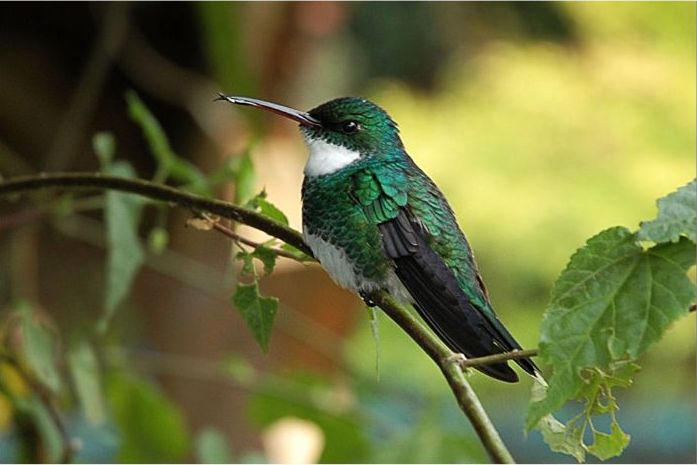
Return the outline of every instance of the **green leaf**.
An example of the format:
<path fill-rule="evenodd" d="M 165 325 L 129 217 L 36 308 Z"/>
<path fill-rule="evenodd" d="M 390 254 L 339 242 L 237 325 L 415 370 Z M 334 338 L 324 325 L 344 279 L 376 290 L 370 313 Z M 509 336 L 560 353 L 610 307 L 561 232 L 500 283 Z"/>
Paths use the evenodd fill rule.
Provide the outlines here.
<path fill-rule="evenodd" d="M 278 299 L 271 297 L 264 297 L 259 294 L 258 282 L 250 284 L 238 283 L 235 293 L 233 297 L 233 302 L 242 315 L 247 325 L 264 352 L 268 351 L 268 342 L 274 319 L 278 309 Z"/>
<path fill-rule="evenodd" d="M 537 426 L 541 433 L 545 442 L 550 448 L 553 451 L 573 456 L 579 462 L 585 461 L 585 454 L 586 450 L 583 446 L 582 429 L 573 423 L 568 427 L 559 421 L 550 414 L 546 414 L 539 422 Z"/>
<path fill-rule="evenodd" d="M 638 234 L 639 240 L 651 241 L 659 243 L 668 242 L 677 242 L 682 235 L 688 237 L 693 243 L 697 243 L 697 179 L 692 181 L 657 201 L 658 211 L 656 219 L 642 223 Z"/>
<path fill-rule="evenodd" d="M 169 235 L 167 229 L 158 226 L 153 228 L 150 232 L 148 236 L 148 247 L 151 252 L 158 255 L 162 253 L 166 249 L 169 242 Z"/>
<path fill-rule="evenodd" d="M 118 461 L 124 463 L 157 463 L 178 462 L 183 460 L 187 451 L 188 438 L 184 418 L 177 406 L 166 398 L 151 384 L 139 379 L 122 375 L 112 375 L 107 381 L 107 394 L 112 413 L 121 436 L 121 446 Z"/>
<path fill-rule="evenodd" d="M 242 266 L 240 272 L 241 276 L 252 276 L 256 277 L 256 276 L 252 254 L 245 251 L 239 251 L 236 255 L 236 259 L 242 262 Z"/>
<path fill-rule="evenodd" d="M 198 463 L 207 464 L 213 464 L 232 463 L 233 460 L 229 445 L 223 434 L 219 430 L 212 428 L 206 428 L 198 434 L 195 445 L 196 451 L 196 455 Z"/>
<path fill-rule="evenodd" d="M 102 423 L 105 419 L 105 413 L 104 400 L 102 396 L 102 389 L 100 381 L 100 372 L 96 356 L 91 346 L 87 341 L 81 339 L 72 344 L 67 356 L 67 361 L 72 381 L 76 391 L 77 397 L 85 417 L 91 424 L 96 425 Z"/>
<path fill-rule="evenodd" d="M 106 226 L 108 253 L 106 267 L 106 288 L 104 304 L 105 311 L 98 324 L 98 332 L 104 332 L 113 316 L 115 310 L 130 290 L 132 282 L 144 259 L 144 253 L 138 235 L 138 227 L 144 200 L 132 194 L 127 194 L 114 191 L 107 191 L 104 211 Z M 134 177 L 135 173 L 128 163 L 122 162 L 115 162 L 107 168 L 108 174 L 127 177 Z"/>
<path fill-rule="evenodd" d="M 190 184 L 191 190 L 203 194 L 209 194 L 207 179 L 196 166 L 177 156 L 171 147 L 168 139 L 160 124 L 144 103 L 134 91 L 127 91 L 126 97 L 130 118 L 139 125 L 148 143 L 151 153 L 155 157 L 158 166 L 153 180 L 157 182 L 164 182 L 170 177 L 182 182 Z"/>
<path fill-rule="evenodd" d="M 115 151 L 115 140 L 113 134 L 106 132 L 100 132 L 95 134 L 92 140 L 93 149 L 95 152 L 100 162 L 101 168 L 104 170 L 110 164 L 113 159 Z"/>
<path fill-rule="evenodd" d="M 644 251 L 636 242 L 636 235 L 621 227 L 615 227 L 602 232 L 589 240 L 585 246 L 575 253 L 555 285 L 541 328 L 540 358 L 554 369 L 545 397 L 530 404 L 525 428 L 534 428 L 547 415 L 557 410 L 569 400 L 579 399 L 584 402 L 584 421 L 590 421 L 591 416 L 614 412 L 617 408 L 610 389 L 615 386 L 627 386 L 636 370 L 630 362 L 638 357 L 653 343 L 658 341 L 670 324 L 688 312 L 688 306 L 694 299 L 694 288 L 685 271 L 695 263 L 695 245 L 683 237 L 678 243 L 661 244 Z M 543 425 L 550 433 L 555 431 L 548 425 Z M 614 444 L 623 443 L 613 435 Z"/>
<path fill-rule="evenodd" d="M 21 358 L 28 366 L 32 374 L 41 384 L 55 393 L 59 392 L 61 387 L 61 379 L 56 366 L 56 358 L 57 344 L 54 335 L 50 329 L 36 319 L 34 313 L 26 302 L 21 301 L 17 305 L 17 312 L 19 316 L 23 340 Z"/>
<path fill-rule="evenodd" d="M 611 425 L 611 431 L 609 434 L 596 431 L 593 432 L 593 443 L 587 448 L 588 452 L 594 455 L 601 460 L 605 460 L 619 455 L 627 446 L 630 440 L 630 436 L 621 429 L 617 421 L 613 417 Z"/>
<path fill-rule="evenodd" d="M 287 218 L 285 214 L 279 209 L 269 201 L 262 197 L 257 197 L 257 204 L 261 213 L 266 216 L 271 218 L 287 226 L 289 223 Z"/>
<path fill-rule="evenodd" d="M 252 254 L 252 256 L 258 259 L 262 262 L 264 269 L 265 275 L 270 275 L 273 271 L 276 262 L 277 254 L 271 249 L 262 245 L 257 246 Z"/>
<path fill-rule="evenodd" d="M 253 209 L 258 211 L 264 215 L 285 225 L 288 226 L 289 222 L 285 214 L 273 204 L 266 199 L 267 195 L 266 191 L 262 190 L 261 192 L 247 201 L 244 205 L 247 208 Z"/>
<path fill-rule="evenodd" d="M 555 418 L 552 414 L 547 414 L 540 419 L 536 427 L 541 433 L 545 442 L 550 448 L 553 451 L 573 456 L 579 462 L 584 462 L 586 450 L 583 446 L 583 429 L 572 423 L 568 427 Z M 546 387 L 537 382 L 533 382 L 531 393 L 531 401 L 537 402 L 543 399 L 546 395 Z"/>

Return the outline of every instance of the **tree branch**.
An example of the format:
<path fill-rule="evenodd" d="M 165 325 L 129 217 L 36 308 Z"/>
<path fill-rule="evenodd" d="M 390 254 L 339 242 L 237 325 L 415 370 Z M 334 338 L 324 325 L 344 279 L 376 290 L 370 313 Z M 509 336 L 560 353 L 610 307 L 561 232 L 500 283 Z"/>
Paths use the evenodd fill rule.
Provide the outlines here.
<path fill-rule="evenodd" d="M 111 189 L 138 194 L 152 199 L 174 203 L 180 206 L 194 210 L 203 211 L 240 222 L 260 230 L 287 243 L 312 256 L 300 233 L 280 223 L 253 211 L 223 201 L 210 199 L 181 191 L 177 189 L 143 180 L 84 173 L 65 173 L 35 176 L 19 177 L 0 183 L 0 196 L 47 188 L 77 189 L 84 188 Z M 383 291 L 378 291 L 364 296 L 369 303 L 377 305 L 406 332 L 429 356 L 440 368 L 456 398 L 458 404 L 470 421 L 493 462 L 500 463 L 514 463 L 513 458 L 492 423 L 465 377 L 460 362 L 452 351 L 445 346 L 435 335 L 426 329 L 412 313 L 396 302 L 393 298 Z M 472 359 L 470 363 L 479 359 Z M 513 354 L 504 354 L 509 357 Z"/>
<path fill-rule="evenodd" d="M 312 253 L 305 243 L 300 233 L 284 225 L 257 212 L 223 201 L 185 192 L 175 188 L 141 179 L 136 179 L 105 175 L 98 173 L 52 173 L 35 176 L 28 176 L 16 177 L 0 183 L 0 196 L 48 188 L 56 188 L 70 190 L 85 188 L 109 189 L 136 194 L 155 200 L 173 203 L 185 208 L 207 212 L 243 223 L 260 230 L 289 244 L 312 257 Z"/>

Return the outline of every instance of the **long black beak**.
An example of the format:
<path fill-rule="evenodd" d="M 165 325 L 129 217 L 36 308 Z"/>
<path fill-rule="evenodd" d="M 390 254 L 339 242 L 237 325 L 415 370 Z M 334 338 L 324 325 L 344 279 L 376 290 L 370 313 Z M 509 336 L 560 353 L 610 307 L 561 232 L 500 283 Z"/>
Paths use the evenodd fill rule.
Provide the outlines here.
<path fill-rule="evenodd" d="M 265 110 L 285 117 L 295 121 L 305 126 L 317 127 L 321 127 L 321 122 L 307 113 L 288 107 L 278 104 L 257 99 L 244 97 L 232 96 L 227 96 L 221 93 L 220 92 L 215 101 L 222 100 L 235 104 L 251 106 Z"/>

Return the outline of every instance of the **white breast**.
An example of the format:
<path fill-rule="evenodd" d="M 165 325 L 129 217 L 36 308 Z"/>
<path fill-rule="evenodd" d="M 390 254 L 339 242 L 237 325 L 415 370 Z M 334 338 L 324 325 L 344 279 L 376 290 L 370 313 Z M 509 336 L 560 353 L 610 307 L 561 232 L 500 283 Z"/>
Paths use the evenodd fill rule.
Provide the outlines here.
<path fill-rule="evenodd" d="M 307 138 L 305 140 L 309 150 L 309 157 L 304 169 L 305 176 L 318 176 L 333 173 L 350 164 L 360 158 L 360 154 L 356 151 L 351 150 L 319 139 L 311 139 Z"/>
<path fill-rule="evenodd" d="M 380 289 L 385 289 L 394 297 L 399 301 L 403 303 L 412 303 L 413 299 L 409 293 L 399 280 L 394 271 L 390 270 L 385 281 L 380 283 L 367 280 L 361 276 L 356 274 L 345 252 L 317 236 L 304 232 L 304 237 L 305 241 L 321 264 L 336 284 L 342 287 L 356 292 L 361 291 L 372 291 Z"/>
<path fill-rule="evenodd" d="M 340 286 L 347 289 L 355 291 L 359 290 L 359 278 L 356 274 L 344 251 L 315 235 L 304 233 L 305 241 L 321 264 L 335 282 Z"/>

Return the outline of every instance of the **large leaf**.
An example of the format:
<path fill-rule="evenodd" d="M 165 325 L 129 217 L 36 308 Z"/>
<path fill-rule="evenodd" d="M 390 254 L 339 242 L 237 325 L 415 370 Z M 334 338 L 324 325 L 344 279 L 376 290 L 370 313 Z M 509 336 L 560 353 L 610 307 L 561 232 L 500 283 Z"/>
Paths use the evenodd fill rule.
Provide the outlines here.
<path fill-rule="evenodd" d="M 688 306 L 694 299 L 694 289 L 685 272 L 695 261 L 695 245 L 685 239 L 644 250 L 636 243 L 637 236 L 621 226 L 604 231 L 589 240 L 585 246 L 575 253 L 553 289 L 552 298 L 541 327 L 540 357 L 554 369 L 545 398 L 531 403 L 526 424 L 528 430 L 572 399 L 579 399 L 586 404 L 582 416 L 609 414 L 613 415 L 613 425 L 609 437 L 594 434 L 594 444 L 585 449 L 609 457 L 611 445 L 626 445 L 626 438 L 614 421 L 615 405 L 611 387 L 629 385 L 634 370 L 629 362 L 636 359 L 653 343 L 657 341 L 671 323 L 688 312 Z"/>
<path fill-rule="evenodd" d="M 658 200 L 658 213 L 656 219 L 642 223 L 638 236 L 640 240 L 653 241 L 658 243 L 667 242 L 677 242 L 683 234 L 693 242 L 697 242 L 697 180 L 693 180 L 672 193 Z"/>
<path fill-rule="evenodd" d="M 187 451 L 188 438 L 184 418 L 177 406 L 163 396 L 161 392 L 152 385 L 142 380 L 121 375 L 110 376 L 107 386 L 107 393 L 112 413 L 121 435 L 121 446 L 119 454 L 119 462 L 132 463 L 164 463 L 181 461 Z"/>
<path fill-rule="evenodd" d="M 130 289 L 132 282 L 144 259 L 144 255 L 138 234 L 138 227 L 144 200 L 132 194 L 127 194 L 114 191 L 107 191 L 104 211 L 106 226 L 108 253 L 106 267 L 106 285 L 104 303 L 105 312 L 97 327 L 101 331 L 105 331 L 115 311 Z M 117 161 L 106 168 L 107 173 L 112 175 L 128 177 L 134 177 L 135 173 L 129 164 Z"/>
<path fill-rule="evenodd" d="M 271 297 L 264 297 L 259 294 L 258 284 L 256 281 L 250 284 L 239 283 L 233 298 L 233 302 L 242 315 L 247 325 L 264 352 L 268 351 L 268 342 L 274 319 L 278 309 L 278 299 Z"/>

